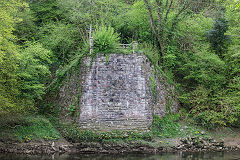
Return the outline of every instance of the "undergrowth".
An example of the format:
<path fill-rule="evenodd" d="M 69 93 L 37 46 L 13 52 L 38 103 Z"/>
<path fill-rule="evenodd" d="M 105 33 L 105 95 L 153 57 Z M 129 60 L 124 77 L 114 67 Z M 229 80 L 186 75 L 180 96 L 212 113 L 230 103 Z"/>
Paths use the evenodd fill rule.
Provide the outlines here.
<path fill-rule="evenodd" d="M 186 137 L 202 137 L 209 136 L 205 133 L 207 132 L 202 132 L 202 129 L 196 126 L 190 126 L 185 124 L 185 123 L 186 122 L 182 123 L 184 121 L 180 121 L 180 114 L 167 114 L 163 117 L 161 118 L 155 114 L 151 128 L 151 130 L 153 137 L 164 138 Z"/>
<path fill-rule="evenodd" d="M 160 137 L 174 137 L 178 135 L 179 135 L 180 128 L 181 128 L 179 123 L 175 121 L 179 120 L 179 115 L 174 115 L 168 114 L 170 115 L 166 115 L 162 118 L 158 117 L 160 116 L 155 115 L 153 121 L 151 128 L 153 135 Z"/>
<path fill-rule="evenodd" d="M 60 124 L 59 130 L 62 136 L 67 139 L 67 140 L 75 143 L 78 142 L 117 142 L 121 141 L 126 142 L 134 141 L 138 140 L 151 141 L 156 138 L 163 138 L 161 139 L 170 138 L 180 137 L 193 136 L 202 136 L 201 131 L 200 129 L 197 129 L 193 127 L 186 126 L 182 126 L 179 121 L 179 114 L 168 114 L 161 118 L 160 117 L 155 115 L 154 118 L 152 125 L 149 131 L 148 132 L 128 131 L 120 131 L 118 130 L 106 132 L 102 131 L 86 130 L 80 129 L 77 124 L 73 125 L 74 124 Z"/>
<path fill-rule="evenodd" d="M 180 137 L 187 137 L 191 136 L 198 137 L 207 136 L 206 134 L 202 135 L 201 129 L 191 126 L 182 124 L 182 121 L 179 120 L 179 114 L 168 114 L 161 118 L 155 115 L 152 125 L 148 132 L 136 131 L 123 131 L 117 130 L 105 132 L 104 131 L 84 130 L 79 128 L 78 124 L 74 124 L 70 123 L 69 124 L 63 123 L 58 123 L 57 119 L 52 117 L 49 120 L 42 116 L 27 116 L 9 120 L 6 120 L 5 125 L 1 123 L 0 130 L 0 141 L 16 141 L 20 142 L 43 141 L 41 140 L 49 141 L 53 141 L 57 140 L 62 137 L 69 141 L 74 143 L 83 142 L 98 142 L 102 143 L 107 142 L 127 142 L 142 141 L 153 142 L 154 139 L 162 139 Z"/>
<path fill-rule="evenodd" d="M 77 125 L 67 124 L 62 124 L 60 128 L 60 131 L 63 137 L 72 142 L 98 142 L 117 141 L 129 141 L 142 140 L 151 141 L 153 138 L 153 136 L 151 132 L 143 132 L 125 131 L 121 131 L 117 130 L 110 132 L 104 132 L 88 130 L 79 129 Z"/>
<path fill-rule="evenodd" d="M 18 118 L 14 118 L 10 120 L 5 121 L 5 125 L 1 126 L 1 130 L 0 134 L 1 136 L 1 140 L 4 142 L 5 138 L 11 141 L 25 142 L 29 142 L 33 140 L 43 140 L 43 139 L 47 141 L 52 140 L 50 141 L 56 140 L 60 138 L 60 134 L 50 122 L 49 120 L 42 116 L 34 116 L 30 115 L 32 116 L 27 116 Z"/>

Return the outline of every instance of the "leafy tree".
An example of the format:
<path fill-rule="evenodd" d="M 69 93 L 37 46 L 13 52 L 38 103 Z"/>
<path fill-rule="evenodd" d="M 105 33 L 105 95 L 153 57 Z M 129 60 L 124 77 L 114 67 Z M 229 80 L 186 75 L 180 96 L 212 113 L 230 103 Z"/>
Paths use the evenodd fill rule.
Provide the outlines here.
<path fill-rule="evenodd" d="M 17 37 L 18 43 L 22 45 L 23 44 L 27 41 L 32 41 L 36 40 L 37 27 L 34 22 L 36 21 L 36 19 L 33 14 L 33 11 L 28 8 L 24 8 L 19 14 L 19 17 L 21 17 L 22 21 L 16 24 L 18 25 L 15 26 L 14 35 L 18 36 Z"/>
<path fill-rule="evenodd" d="M 240 40 L 239 42 L 240 36 L 239 34 L 240 30 L 239 26 L 240 24 L 240 20 L 239 18 L 240 14 L 240 10 L 239 6 L 240 2 L 236 0 L 232 1 L 229 0 L 221 2 L 223 3 L 226 9 L 226 17 L 228 20 L 229 27 L 227 33 L 229 35 L 231 35 L 231 43 L 228 48 L 228 52 L 225 54 L 225 58 L 223 59 L 226 61 L 228 68 L 227 66 L 227 71 L 228 85 L 224 91 L 223 90 L 222 96 L 219 96 L 219 101 L 222 102 L 222 106 L 225 106 L 227 109 L 227 115 L 229 118 L 230 124 L 232 124 L 236 126 L 239 126 L 240 118 L 240 100 L 239 102 L 240 90 L 239 82 L 240 78 Z"/>
<path fill-rule="evenodd" d="M 157 0 L 153 1 L 144 0 L 144 2 L 148 11 L 149 15 L 149 21 L 153 32 L 158 42 L 160 48 L 161 54 L 164 58 L 165 54 L 166 48 L 167 45 L 173 37 L 177 26 L 179 22 L 181 22 L 188 14 L 187 10 L 190 4 L 190 0 L 184 0 L 180 2 L 172 0 L 161 1 Z"/>
<path fill-rule="evenodd" d="M 20 84 L 19 89 L 21 91 L 21 95 L 24 99 L 25 98 L 29 99 L 33 101 L 37 99 L 41 99 L 41 95 L 44 94 L 45 84 L 47 82 L 48 78 L 50 75 L 49 67 L 52 62 L 51 59 L 51 52 L 48 50 L 42 47 L 43 46 L 39 43 L 34 43 L 36 44 L 28 44 L 28 46 L 20 53 L 19 58 L 20 58 L 19 63 L 19 67 L 17 71 L 17 76 L 18 76 L 20 80 Z"/>
<path fill-rule="evenodd" d="M 240 22 L 240 18 L 239 20 L 240 12 L 240 8 L 238 7 L 240 3 L 236 1 L 226 1 L 224 2 L 226 9 L 226 16 L 228 20 L 229 28 L 226 34 L 231 35 L 231 43 L 229 46 L 227 54 L 225 55 L 225 59 L 227 63 L 229 68 L 228 72 L 229 76 L 229 78 L 238 77 L 239 77 L 240 73 L 240 40 L 239 42 L 240 37 L 239 32 L 240 34 L 240 26 L 239 28 Z"/>
<path fill-rule="evenodd" d="M 67 0 L 69 1 L 62 0 L 58 0 L 58 3 L 61 9 L 65 11 L 69 21 L 77 26 L 78 33 L 81 37 L 84 42 L 86 42 L 88 37 L 87 33 L 86 35 L 86 31 L 91 23 L 93 26 L 98 25 L 108 25 L 113 27 L 118 31 L 125 31 L 125 14 L 127 11 L 127 5 L 121 1 L 117 0 L 81 0 L 83 1 L 75 0 Z"/>
<path fill-rule="evenodd" d="M 146 23 L 146 20 L 147 22 L 149 18 L 148 15 L 147 10 L 143 1 L 137 1 L 132 5 L 126 15 L 126 24 L 127 22 L 126 28 L 130 31 L 124 33 L 131 36 L 131 37 L 129 37 L 132 42 L 132 38 L 135 40 L 138 40 L 140 43 L 145 41 L 154 40 L 152 37 L 152 33 L 151 28 L 149 23 Z M 130 34 L 127 33 L 129 32 Z"/>
<path fill-rule="evenodd" d="M 230 37 L 227 35 L 225 35 L 228 29 L 228 22 L 223 18 L 217 18 L 215 22 L 214 27 L 213 29 L 207 32 L 207 35 L 212 48 L 215 52 L 216 54 L 222 58 L 223 58 L 225 53 L 226 53 L 228 44 L 229 40 L 230 42 Z"/>
<path fill-rule="evenodd" d="M 41 27 L 40 28 L 38 34 L 40 40 L 39 40 L 46 48 L 54 52 L 55 62 L 58 64 L 67 64 L 76 53 L 75 53 L 80 46 L 81 48 L 81 42 L 80 37 L 78 33 L 78 31 L 75 25 L 62 23 L 60 22 L 56 22 L 52 23 L 49 23 Z"/>
<path fill-rule="evenodd" d="M 124 3 L 122 1 L 112 0 L 84 0 L 80 1 L 76 0 L 71 0 L 67 1 L 63 0 L 58 0 L 58 4 L 64 9 L 62 10 L 66 10 L 67 14 L 71 21 L 79 25 L 86 24 L 84 25 L 89 25 L 90 23 L 94 25 L 99 24 L 107 24 L 112 26 L 114 24 L 112 23 L 117 23 L 119 22 L 115 20 L 121 20 L 121 13 L 122 13 L 126 12 Z"/>
<path fill-rule="evenodd" d="M 18 50 L 16 45 L 14 42 L 15 38 L 16 38 L 13 34 L 15 24 L 22 20 L 17 17 L 20 8 L 27 7 L 27 4 L 25 3 L 21 0 L 1 0 L 0 3 L 0 113 L 3 112 L 7 112 L 11 110 L 17 110 L 20 108 L 18 104 L 17 106 L 18 101 L 17 97 L 18 93 L 17 85 L 17 81 L 15 73 L 16 69 L 17 71 Z"/>
<path fill-rule="evenodd" d="M 33 13 L 33 17 L 36 17 L 35 21 L 37 25 L 42 25 L 40 24 L 48 22 L 53 21 L 57 21 L 61 20 L 65 18 L 64 15 L 65 15 L 63 10 L 60 9 L 58 5 L 57 0 L 29 0 L 29 4 L 30 8 L 31 9 Z"/>

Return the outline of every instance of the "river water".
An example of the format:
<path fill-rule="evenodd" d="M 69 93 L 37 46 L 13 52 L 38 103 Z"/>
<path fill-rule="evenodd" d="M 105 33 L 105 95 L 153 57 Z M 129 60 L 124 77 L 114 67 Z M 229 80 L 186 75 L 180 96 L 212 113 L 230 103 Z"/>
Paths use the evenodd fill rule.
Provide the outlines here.
<path fill-rule="evenodd" d="M 99 155 L 94 154 L 90 155 L 84 154 L 67 154 L 57 155 L 59 154 L 51 155 L 34 155 L 14 154 L 4 154 L 0 153 L 0 160 L 240 160 L 240 151 L 235 151 L 237 152 L 217 152 L 199 153 L 195 153 L 183 152 L 173 153 L 155 154 L 157 155 L 149 154 L 127 154 L 111 155 L 97 154 Z"/>

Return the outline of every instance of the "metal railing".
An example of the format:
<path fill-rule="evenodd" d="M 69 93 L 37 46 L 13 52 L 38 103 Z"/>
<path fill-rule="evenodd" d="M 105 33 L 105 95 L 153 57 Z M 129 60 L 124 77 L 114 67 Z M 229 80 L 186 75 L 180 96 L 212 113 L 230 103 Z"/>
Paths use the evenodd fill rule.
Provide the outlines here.
<path fill-rule="evenodd" d="M 133 41 L 133 43 L 131 44 L 119 44 L 120 47 L 124 49 L 130 49 L 130 48 L 132 44 L 132 50 L 134 54 L 137 47 L 138 43 L 137 41 Z"/>
<path fill-rule="evenodd" d="M 90 25 L 90 27 L 88 31 L 89 33 L 89 44 L 90 48 L 89 53 L 92 54 L 93 50 L 94 42 L 94 38 L 92 36 L 92 32 L 94 29 L 93 30 L 92 25 Z M 119 44 L 119 47 L 125 49 L 130 49 L 131 45 L 132 44 Z M 138 44 L 138 42 L 137 41 L 133 41 L 132 46 L 132 50 L 134 54 L 136 49 L 136 48 Z"/>

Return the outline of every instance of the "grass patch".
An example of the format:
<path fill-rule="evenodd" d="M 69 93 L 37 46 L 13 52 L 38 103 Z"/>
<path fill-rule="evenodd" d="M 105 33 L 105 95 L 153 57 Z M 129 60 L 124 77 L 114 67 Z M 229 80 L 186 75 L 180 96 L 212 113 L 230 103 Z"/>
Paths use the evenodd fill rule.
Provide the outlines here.
<path fill-rule="evenodd" d="M 48 119 L 42 116 L 12 116 L 9 118 L 1 119 L 0 126 L 0 141 L 6 142 L 11 141 L 25 142 L 36 141 L 54 141 L 62 137 L 71 142 L 97 142 L 106 143 L 115 142 L 130 143 L 138 141 L 153 143 L 155 145 L 160 145 L 154 143 L 159 143 L 162 145 L 166 145 L 166 139 L 185 137 L 200 137 L 207 136 L 206 133 L 202 134 L 202 130 L 193 126 L 189 126 L 179 119 L 179 114 L 166 114 L 164 117 L 154 116 L 154 120 L 149 132 L 123 131 L 118 130 L 107 132 L 88 130 L 84 130 L 79 128 L 78 124 L 67 123 L 59 123 L 58 119 L 49 117 L 51 118 Z M 55 127 L 57 127 L 59 131 L 57 131 Z"/>
<path fill-rule="evenodd" d="M 54 127 L 49 121 L 49 120 L 42 116 L 23 116 L 19 118 L 13 118 L 10 122 L 9 120 L 5 121 L 5 124 L 1 127 L 1 131 L 0 133 L 1 137 L 1 141 L 13 141 L 26 142 L 43 140 L 43 139 L 47 141 L 52 140 L 56 140 L 60 138 L 60 134 L 58 132 Z M 6 138 L 6 140 L 3 139 Z"/>
<path fill-rule="evenodd" d="M 193 127 L 187 126 L 181 123 L 180 118 L 179 120 L 180 115 L 178 114 L 166 114 L 165 116 L 161 118 L 158 116 L 154 116 L 153 124 L 152 125 L 149 132 L 124 131 L 115 130 L 115 131 L 108 132 L 89 130 L 84 130 L 79 128 L 78 124 L 72 125 L 74 124 L 68 124 L 64 123 L 60 124 L 59 130 L 62 136 L 68 140 L 69 141 L 74 143 L 81 142 L 128 142 L 130 143 L 136 141 L 140 141 L 151 142 L 157 139 L 159 143 L 163 143 L 163 145 L 167 145 L 160 139 L 167 139 L 185 137 L 202 137 L 206 135 L 202 135 L 201 129 L 197 129 Z"/>
<path fill-rule="evenodd" d="M 154 136 L 161 137 L 169 138 L 178 136 L 181 128 L 180 124 L 177 121 L 179 120 L 179 116 L 177 113 L 176 115 L 172 114 L 168 114 L 161 118 L 155 114 L 153 122 L 151 129 Z"/>
<path fill-rule="evenodd" d="M 16 127 L 13 133 L 16 138 L 21 141 L 42 140 L 40 139 L 49 140 L 55 140 L 60 138 L 60 136 L 58 132 L 49 121 L 49 120 L 41 116 L 36 116 L 38 117 L 27 117 L 25 123 L 26 121 L 25 125 L 19 126 Z"/>
<path fill-rule="evenodd" d="M 159 116 L 155 115 L 154 118 L 151 128 L 152 133 L 154 137 L 159 138 L 174 138 L 179 137 L 177 138 L 184 137 L 209 137 L 209 135 L 204 131 L 203 133 L 202 129 L 196 126 L 191 126 L 187 125 L 182 121 L 180 121 L 180 114 L 166 114 L 164 117 L 160 118 Z"/>
<path fill-rule="evenodd" d="M 83 130 L 79 128 L 78 127 L 77 125 L 67 124 L 62 124 L 60 128 L 61 135 L 69 141 L 74 142 L 106 142 L 125 141 L 133 141 L 143 139 L 141 140 L 151 141 L 153 137 L 151 132 L 141 132 L 125 131 L 121 131 L 117 130 L 110 132 L 104 132 L 88 130 Z"/>

